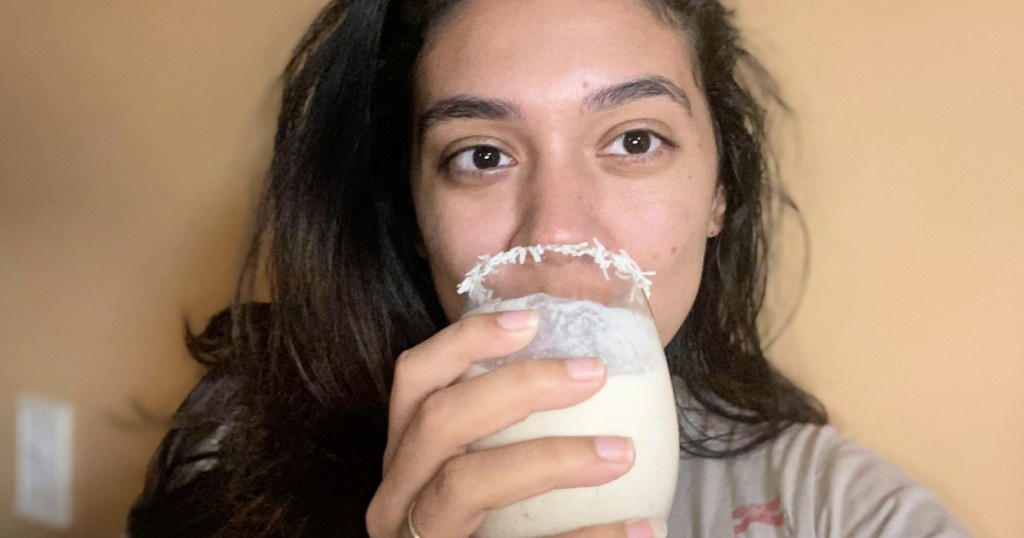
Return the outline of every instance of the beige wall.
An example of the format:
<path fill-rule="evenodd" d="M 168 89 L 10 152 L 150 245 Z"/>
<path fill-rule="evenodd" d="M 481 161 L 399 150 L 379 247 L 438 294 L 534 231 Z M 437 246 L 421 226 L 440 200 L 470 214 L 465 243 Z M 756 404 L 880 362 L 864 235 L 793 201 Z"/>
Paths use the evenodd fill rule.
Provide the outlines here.
<path fill-rule="evenodd" d="M 274 82 L 296 40 L 322 1 L 264 0 L 141 2 L 134 0 L 97 0 L 62 2 L 0 0 L 0 298 L 0 440 L 0 536 L 34 537 L 52 535 L 12 518 L 13 410 L 15 393 L 24 390 L 73 401 L 77 410 L 74 496 L 77 525 L 68 536 L 117 537 L 128 507 L 140 489 L 144 467 L 162 433 L 157 427 L 117 427 L 132 416 L 130 401 L 138 398 L 148 409 L 171 412 L 199 374 L 182 347 L 183 316 L 205 319 L 229 300 L 254 193 L 267 164 L 278 90 Z"/>
<path fill-rule="evenodd" d="M 932 488 L 982 537 L 1014 537 L 1024 525 L 1024 462 L 1024 396 L 1017 385 L 1024 379 L 1024 341 L 1015 336 L 1024 299 L 1023 165 L 1017 127 L 1024 123 L 1024 76 L 1017 57 L 1024 44 L 1015 26 L 1024 19 L 1024 6 L 1015 0 L 979 2 L 862 0 L 857 2 L 745 0 L 739 3 L 752 39 L 782 80 L 798 113 L 798 135 L 786 134 L 785 169 L 813 232 L 813 265 L 807 297 L 791 331 L 774 349 L 781 366 L 825 399 L 839 428 L 890 458 Z M 266 165 L 277 90 L 273 78 L 321 0 L 282 3 L 270 0 L 151 2 L 100 0 L 58 2 L 0 1 L 0 338 L 0 536 L 56 536 L 12 517 L 13 399 L 20 390 L 70 400 L 76 405 L 75 528 L 67 536 L 116 537 L 160 430 L 152 427 L 124 427 L 133 398 L 151 410 L 170 411 L 199 374 L 180 346 L 182 316 L 203 319 L 228 300 L 257 182 Z"/>
<path fill-rule="evenodd" d="M 789 130 L 783 152 L 788 181 L 802 207 L 812 234 L 812 265 L 808 293 L 794 325 L 773 351 L 780 365 L 825 401 L 838 428 L 895 462 L 937 492 L 979 537 L 1021 537 L 1024 521 L 1024 341 L 1019 337 L 1024 315 L 1024 157 L 1020 127 L 1024 122 L 1024 70 L 1022 66 L 1024 3 L 1014 0 L 959 1 L 955 0 L 859 0 L 855 2 L 745 0 L 740 3 L 751 38 L 782 81 L 797 112 L 797 134 Z"/>

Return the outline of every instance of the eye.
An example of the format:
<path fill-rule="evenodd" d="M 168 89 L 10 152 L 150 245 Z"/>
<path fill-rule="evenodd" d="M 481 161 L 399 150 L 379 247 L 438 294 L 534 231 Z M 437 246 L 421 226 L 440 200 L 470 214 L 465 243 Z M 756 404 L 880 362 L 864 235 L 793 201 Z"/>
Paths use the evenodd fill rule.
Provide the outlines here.
<path fill-rule="evenodd" d="M 653 153 L 660 148 L 666 143 L 665 139 L 650 131 L 646 130 L 630 130 L 618 136 L 607 146 L 600 153 L 606 155 L 638 156 Z"/>
<path fill-rule="evenodd" d="M 452 171 L 459 172 L 478 173 L 506 167 L 514 163 L 512 158 L 494 146 L 484 145 L 479 145 L 467 148 L 453 155 L 449 161 Z"/>

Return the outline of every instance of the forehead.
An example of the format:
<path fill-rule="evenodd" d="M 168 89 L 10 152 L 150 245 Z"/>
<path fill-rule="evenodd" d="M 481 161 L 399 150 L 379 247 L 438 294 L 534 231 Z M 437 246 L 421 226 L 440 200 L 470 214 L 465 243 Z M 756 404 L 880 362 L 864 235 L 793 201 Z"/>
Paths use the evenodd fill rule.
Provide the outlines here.
<path fill-rule="evenodd" d="M 632 78 L 655 75 L 665 77 L 681 87 L 695 88 L 691 48 L 682 31 L 662 20 L 642 0 L 467 0 L 457 7 L 431 34 L 421 56 L 417 71 L 417 105 L 458 94 L 472 94 L 509 98 L 515 101 L 542 95 L 547 99 L 563 94 L 568 98 L 593 88 Z"/>

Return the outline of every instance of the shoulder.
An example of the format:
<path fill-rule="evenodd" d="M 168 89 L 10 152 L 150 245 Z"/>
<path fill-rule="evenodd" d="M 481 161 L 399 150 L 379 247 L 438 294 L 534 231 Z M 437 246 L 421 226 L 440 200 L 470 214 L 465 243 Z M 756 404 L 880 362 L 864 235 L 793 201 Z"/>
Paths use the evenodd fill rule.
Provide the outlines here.
<path fill-rule="evenodd" d="M 830 426 L 808 425 L 793 425 L 772 441 L 747 454 L 724 460 L 695 459 L 683 464 L 704 478 L 699 486 L 703 488 L 724 488 L 720 495 L 728 502 L 729 521 L 735 530 L 744 529 L 737 537 L 774 536 L 800 536 L 943 537 L 968 536 L 967 532 L 932 493 L 894 466 Z M 764 534 L 769 527 L 774 527 L 778 534 Z"/>
<path fill-rule="evenodd" d="M 814 517 L 817 535 L 899 537 L 932 536 L 968 536 L 967 532 L 932 492 L 921 485 L 895 466 L 829 426 L 802 425 L 792 427 L 767 448 L 766 457 L 779 475 L 783 493 Z"/>

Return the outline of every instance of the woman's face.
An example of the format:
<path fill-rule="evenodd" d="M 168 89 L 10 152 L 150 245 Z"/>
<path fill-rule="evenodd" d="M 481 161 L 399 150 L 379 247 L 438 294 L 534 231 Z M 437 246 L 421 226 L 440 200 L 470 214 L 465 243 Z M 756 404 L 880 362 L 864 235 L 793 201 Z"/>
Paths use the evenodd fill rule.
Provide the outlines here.
<path fill-rule="evenodd" d="M 467 0 L 431 35 L 418 67 L 415 100 L 417 131 L 413 148 L 412 189 L 425 251 L 442 306 L 452 321 L 461 315 L 462 301 L 455 288 L 479 257 L 520 245 L 584 242 L 596 237 L 611 250 L 625 249 L 643 269 L 654 271 L 651 304 L 661 339 L 666 344 L 682 324 L 693 303 L 698 288 L 707 238 L 719 232 L 725 199 L 717 185 L 717 157 L 709 110 L 698 84 L 690 47 L 681 33 L 655 16 L 640 0 Z"/>

